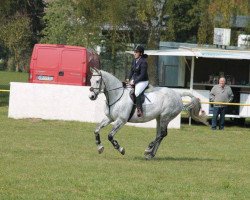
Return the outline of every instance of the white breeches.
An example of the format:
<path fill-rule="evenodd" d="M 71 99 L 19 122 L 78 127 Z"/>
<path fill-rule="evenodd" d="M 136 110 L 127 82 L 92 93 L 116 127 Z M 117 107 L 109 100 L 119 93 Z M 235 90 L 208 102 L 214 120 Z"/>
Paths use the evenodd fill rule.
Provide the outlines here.
<path fill-rule="evenodd" d="M 144 89 L 148 86 L 149 82 L 150 81 L 144 81 L 137 83 L 135 86 L 135 96 L 137 97 L 141 94 L 143 90 L 146 90 Z"/>

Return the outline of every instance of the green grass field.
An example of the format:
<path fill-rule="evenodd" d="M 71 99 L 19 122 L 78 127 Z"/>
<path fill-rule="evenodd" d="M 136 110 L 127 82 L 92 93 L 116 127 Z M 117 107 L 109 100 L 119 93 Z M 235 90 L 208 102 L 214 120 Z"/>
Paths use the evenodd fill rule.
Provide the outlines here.
<path fill-rule="evenodd" d="M 107 134 L 111 127 L 105 128 L 102 132 L 102 140 L 106 150 L 101 156 L 97 152 L 93 132 L 95 124 L 75 122 L 53 121 L 47 121 L 35 119 L 16 120 L 8 118 L 8 103 L 9 93 L 0 91 L 0 199 L 8 200 L 19 199 L 31 200 L 38 199 L 86 199 L 90 200 L 145 199 L 207 199 L 226 199 L 250 199 L 250 160 L 249 155 L 250 151 L 249 128 L 238 127 L 231 124 L 227 126 L 225 131 L 212 131 L 207 127 L 195 125 L 183 125 L 180 130 L 169 130 L 169 135 L 163 142 L 155 158 L 149 161 L 145 160 L 143 154 L 146 147 L 155 135 L 155 130 L 131 127 L 126 126 L 118 132 L 116 138 L 126 150 L 125 156 L 120 155 L 112 146 L 107 139 Z M 9 89 L 9 82 L 27 82 L 28 73 L 0 72 L 0 89 Z"/>
<path fill-rule="evenodd" d="M 2 87 L 6 87 L 9 88 L 9 83 L 12 82 L 28 82 L 28 73 L 12 72 L 0 71 L 0 86 Z M 1 89 L 3 88 L 0 88 L 0 90 Z"/>
<path fill-rule="evenodd" d="M 104 153 L 100 155 L 97 152 L 93 132 L 95 124 L 75 122 L 53 121 L 47 121 L 34 119 L 16 120 L 7 118 L 7 106 L 2 106 L 0 111 L 0 199 L 23 199 L 27 200 L 42 199 L 88 199 L 92 200 L 143 199 L 160 199 L 164 200 L 169 199 L 204 199 L 208 200 L 250 199 L 250 159 L 249 155 L 250 149 L 250 141 L 249 128 L 227 127 L 225 131 L 212 131 L 207 127 L 194 125 L 190 126 L 184 124 L 180 130 L 169 129 L 169 134 L 163 142 L 155 158 L 149 161 L 145 160 L 143 154 L 147 145 L 155 136 L 154 129 L 135 128 L 126 126 L 119 131 L 116 138 L 126 150 L 124 157 L 118 153 L 107 140 L 107 134 L 110 127 L 105 128 L 102 132 L 102 140 L 105 147 Z"/>
<path fill-rule="evenodd" d="M 1 71 L 0 72 L 0 90 L 9 90 L 10 88 L 10 82 L 28 82 L 28 73 L 11 72 Z M 8 92 L 4 92 L 0 91 L 0 106 L 4 106 L 8 105 L 9 98 L 9 94 Z"/>

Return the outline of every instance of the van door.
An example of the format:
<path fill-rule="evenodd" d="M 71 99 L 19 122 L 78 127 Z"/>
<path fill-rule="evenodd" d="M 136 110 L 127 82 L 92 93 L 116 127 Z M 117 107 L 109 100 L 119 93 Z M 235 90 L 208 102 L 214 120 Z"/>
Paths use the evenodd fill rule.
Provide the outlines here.
<path fill-rule="evenodd" d="M 85 61 L 86 63 L 86 58 L 85 53 L 83 49 L 68 49 L 66 48 L 62 50 L 61 57 L 61 62 L 59 67 L 58 78 L 58 83 L 61 84 L 80 85 L 82 85 L 83 76 L 82 73 L 83 68 Z"/>
<path fill-rule="evenodd" d="M 32 70 L 33 82 L 40 83 L 57 83 L 57 77 L 59 62 L 59 55 L 60 55 L 57 49 L 55 48 L 47 47 L 39 47 L 38 46 L 37 51 L 32 58 L 32 63 L 33 63 L 31 67 Z"/>

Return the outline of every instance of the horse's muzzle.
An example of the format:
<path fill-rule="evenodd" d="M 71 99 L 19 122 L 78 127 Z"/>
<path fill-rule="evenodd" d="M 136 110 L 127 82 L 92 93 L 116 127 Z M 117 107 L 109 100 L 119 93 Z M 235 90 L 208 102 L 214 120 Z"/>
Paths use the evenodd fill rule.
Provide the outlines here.
<path fill-rule="evenodd" d="M 98 95 L 96 93 L 92 92 L 89 94 L 90 101 L 91 100 L 96 100 Z"/>

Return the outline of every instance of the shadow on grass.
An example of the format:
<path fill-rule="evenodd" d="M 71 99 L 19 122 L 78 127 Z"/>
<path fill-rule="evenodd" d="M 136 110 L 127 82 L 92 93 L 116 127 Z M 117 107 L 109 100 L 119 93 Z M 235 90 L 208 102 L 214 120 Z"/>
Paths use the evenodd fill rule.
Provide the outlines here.
<path fill-rule="evenodd" d="M 9 102 L 9 93 L 5 92 L 6 93 L 1 92 L 3 93 L 0 93 L 0 107 L 7 106 Z"/>
<path fill-rule="evenodd" d="M 157 156 L 150 160 L 151 161 L 183 161 L 187 162 L 186 161 L 190 162 L 199 161 L 201 162 L 206 161 L 206 162 L 209 161 L 222 161 L 221 159 L 217 159 L 205 158 L 201 158 L 193 157 L 195 158 L 189 157 L 157 157 Z M 143 157 L 135 157 L 135 160 L 147 160 Z"/>

